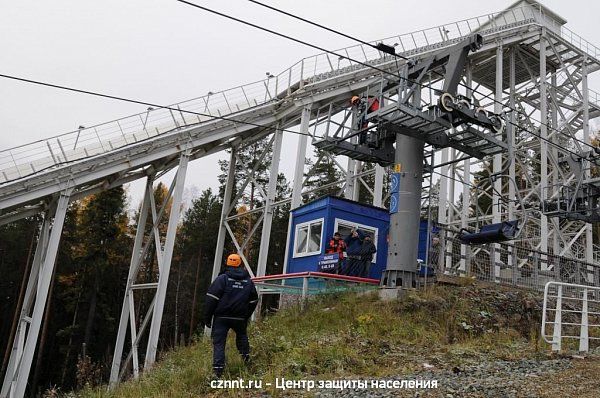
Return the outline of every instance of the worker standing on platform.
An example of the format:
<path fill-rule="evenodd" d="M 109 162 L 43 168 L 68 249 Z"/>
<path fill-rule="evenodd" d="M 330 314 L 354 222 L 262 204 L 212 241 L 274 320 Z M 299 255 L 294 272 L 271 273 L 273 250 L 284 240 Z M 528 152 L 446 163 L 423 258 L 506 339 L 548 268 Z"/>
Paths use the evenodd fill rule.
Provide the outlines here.
<path fill-rule="evenodd" d="M 351 276 L 358 276 L 362 262 L 361 256 L 362 244 L 365 234 L 364 236 L 363 232 L 357 229 L 353 229 L 348 236 L 344 239 L 347 247 L 347 259 L 345 268 L 343 274 Z"/>
<path fill-rule="evenodd" d="M 361 267 L 360 265 L 358 276 L 366 278 L 369 277 L 370 271 L 370 266 L 372 262 L 373 258 L 373 254 L 376 252 L 376 248 L 374 244 L 370 235 L 366 235 L 364 238 L 362 243 L 360 257 L 361 255 Z"/>
<path fill-rule="evenodd" d="M 237 254 L 230 254 L 227 259 L 225 272 L 217 277 L 208 290 L 206 298 L 204 320 L 207 327 L 212 327 L 213 357 L 213 369 L 215 377 L 220 378 L 223 374 L 225 363 L 225 348 L 227 336 L 229 329 L 233 329 L 236 335 L 236 345 L 245 363 L 249 363 L 250 357 L 250 347 L 247 332 L 247 324 L 258 303 L 258 296 L 255 286 L 248 273 L 242 266 L 241 257 Z"/>
<path fill-rule="evenodd" d="M 326 254 L 330 254 L 337 253 L 339 257 L 337 266 L 335 270 L 335 274 L 341 274 L 343 265 L 344 257 L 344 251 L 346 250 L 346 246 L 345 242 L 341 237 L 340 231 L 335 232 L 332 238 L 329 242 L 329 244 L 326 250 Z"/>
<path fill-rule="evenodd" d="M 359 122 L 357 124 L 357 129 L 364 130 L 359 135 L 359 144 L 364 145 L 367 141 L 367 134 L 368 134 L 366 130 L 368 127 L 369 122 L 367 120 L 366 115 L 373 112 L 377 111 L 380 107 L 380 103 L 378 98 L 373 96 L 369 96 L 366 98 L 361 98 L 357 96 L 353 96 L 351 99 L 351 103 L 353 107 L 356 107 L 357 114 L 359 118 Z"/>

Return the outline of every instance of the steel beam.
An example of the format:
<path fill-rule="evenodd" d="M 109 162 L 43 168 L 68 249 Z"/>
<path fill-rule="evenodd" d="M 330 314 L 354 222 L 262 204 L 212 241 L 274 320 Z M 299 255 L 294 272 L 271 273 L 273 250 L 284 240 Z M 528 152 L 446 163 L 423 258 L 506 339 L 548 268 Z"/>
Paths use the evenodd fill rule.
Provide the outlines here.
<path fill-rule="evenodd" d="M 25 395 L 31 365 L 35 351 L 51 282 L 61 235 L 68 206 L 71 190 L 61 192 L 57 202 L 51 211 L 46 212 L 30 276 L 15 338 L 8 367 L 0 394 L 1 398 L 19 398 Z"/>
<path fill-rule="evenodd" d="M 377 164 L 375 166 L 374 189 L 373 201 L 372 204 L 378 207 L 383 207 L 383 185 L 384 175 L 385 171 L 383 167 Z"/>
<path fill-rule="evenodd" d="M 272 158 L 269 176 L 269 181 L 267 189 L 267 196 L 264 208 L 264 216 L 261 234 L 257 271 L 256 275 L 261 277 L 265 275 L 270 243 L 270 238 L 274 207 L 273 203 L 275 202 L 277 187 L 277 182 L 279 171 L 283 133 L 279 127 L 276 130 L 273 145 L 273 149 Z"/>
<path fill-rule="evenodd" d="M 304 107 L 302 111 L 300 127 L 300 133 L 298 137 L 297 149 L 293 183 L 292 187 L 291 202 L 291 206 L 290 211 L 300 206 L 302 202 L 302 183 L 303 179 L 309 130 L 309 125 L 311 114 L 312 103 Z M 286 273 L 289 259 L 290 241 L 292 221 L 291 213 L 290 214 L 284 259 L 283 273 Z"/>
<path fill-rule="evenodd" d="M 496 50 L 495 92 L 494 99 L 494 113 L 499 114 L 502 112 L 503 91 L 503 49 L 502 44 L 499 44 Z M 501 222 L 501 208 L 502 178 L 498 178 L 492 183 L 494 184 L 492 196 L 492 217 L 493 223 L 497 223 Z M 500 263 L 501 259 L 498 245 L 494 244 L 491 247 L 494 270 L 494 280 L 497 281 L 500 276 Z M 502 173 L 503 165 L 503 154 L 496 154 L 493 158 L 493 174 L 498 174 Z"/>
<path fill-rule="evenodd" d="M 38 236 L 38 242 L 34 256 L 26 291 L 20 312 L 20 316 L 19 321 L 12 346 L 11 354 L 0 394 L 0 397 L 5 398 L 12 384 L 12 379 L 16 378 L 19 362 L 22 356 L 24 343 L 26 339 L 29 322 L 29 317 L 35 298 L 37 282 L 40 275 L 40 269 L 44 254 L 48 244 L 48 239 L 51 221 L 47 211 Z"/>
<path fill-rule="evenodd" d="M 508 173 L 510 181 L 508 181 L 508 220 L 515 220 L 515 202 L 517 195 L 516 188 L 516 165 L 517 161 L 515 152 L 516 142 L 515 136 L 517 132 L 515 128 L 516 122 L 515 110 L 509 113 L 509 122 L 507 128 L 507 136 L 509 140 L 508 144 L 512 151 L 515 157 L 509 160 L 508 169 Z M 516 109 L 516 47 L 512 46 L 509 51 L 509 105 L 511 109 Z M 507 261 L 512 273 L 512 279 L 516 281 L 518 266 L 516 259 L 516 252 L 512 245 L 509 249 L 509 253 Z M 521 211 L 527 211 L 524 207 L 524 203 L 521 203 Z M 520 227 L 526 230 L 527 226 L 522 224 Z"/>
<path fill-rule="evenodd" d="M 590 131 L 589 120 L 590 116 L 589 111 L 589 99 L 588 74 L 587 57 L 584 57 L 582 64 L 582 85 L 583 99 L 582 97 L 583 105 L 583 130 L 584 142 L 589 145 L 590 143 Z M 586 224 L 585 247 L 585 258 L 588 263 L 593 263 L 593 239 L 592 226 L 591 222 Z M 589 162 L 585 162 L 587 167 L 585 167 L 586 178 L 590 178 L 590 171 Z"/>
<path fill-rule="evenodd" d="M 227 235 L 226 224 L 226 218 L 228 217 L 235 181 L 236 147 L 232 147 L 229 161 L 227 178 L 225 185 L 220 221 L 215 254 L 211 279 L 211 282 L 215 280 L 219 274 L 223 261 L 223 255 L 226 233 Z"/>
<path fill-rule="evenodd" d="M 470 182 L 471 178 L 471 159 L 467 158 L 463 162 L 462 207 L 460 217 L 461 215 L 461 228 L 467 228 L 469 224 L 469 214 L 471 202 L 471 196 L 470 192 L 471 188 Z M 469 245 L 460 245 L 461 255 L 459 270 L 462 273 L 468 273 L 470 270 L 470 257 L 471 251 Z M 473 98 L 473 92 L 471 88 L 473 83 L 472 78 L 472 63 L 468 62 L 466 66 L 466 71 L 465 75 L 467 88 L 466 93 L 467 97 L 471 99 Z"/>
<path fill-rule="evenodd" d="M 123 303 L 112 362 L 111 371 L 109 381 L 109 389 L 114 388 L 119 381 L 119 375 L 121 366 L 123 350 L 127 330 L 128 322 L 130 326 L 131 344 L 134 377 L 138 377 L 139 367 L 136 341 L 137 337 L 136 323 L 133 291 L 133 287 L 141 261 L 141 257 L 143 253 L 142 247 L 150 204 L 150 196 L 153 195 L 153 177 L 148 176 L 144 192 L 144 196 L 138 218 L 136 234 L 134 242 Z"/>
<path fill-rule="evenodd" d="M 355 161 L 354 166 L 354 171 L 352 177 L 352 195 L 351 200 L 358 201 L 359 199 L 360 189 L 361 183 L 360 185 L 361 180 L 358 176 L 362 173 L 363 167 L 364 165 L 362 161 Z"/>
<path fill-rule="evenodd" d="M 557 85 L 557 71 L 555 70 L 551 73 L 550 96 L 550 105 L 551 125 L 553 129 L 558 129 L 558 116 Z M 558 194 L 560 189 L 557 184 L 559 184 L 559 169 L 557 161 L 558 159 L 558 148 L 553 144 L 549 149 L 551 152 L 551 160 L 552 170 L 549 175 L 551 181 L 552 188 L 549 193 L 554 196 Z M 550 220 L 552 239 L 553 253 L 558 253 L 560 250 L 560 236 L 562 232 L 560 228 L 560 220 L 555 218 Z M 554 133 L 550 139 L 552 143 L 560 144 L 560 141 Z M 542 187 L 548 191 L 549 187 Z"/>
<path fill-rule="evenodd" d="M 439 184 L 438 201 L 438 223 L 442 225 L 446 225 L 448 220 L 447 216 L 448 188 L 448 177 L 449 167 L 448 163 L 449 153 L 449 148 L 443 148 L 441 151 L 441 163 Z M 440 269 L 445 272 L 448 267 L 446 256 L 447 249 L 446 246 L 446 239 L 441 239 L 440 244 L 440 249 L 438 260 Z M 448 234 L 448 231 L 444 231 L 445 234 Z"/>
<path fill-rule="evenodd" d="M 177 227 L 181 211 L 182 195 L 187 171 L 188 159 L 189 154 L 186 151 L 181 157 L 175 181 L 172 203 L 162 256 L 162 265 L 159 271 L 159 276 L 153 315 L 150 327 L 148 342 L 145 359 L 145 370 L 151 368 L 155 361 L 159 335 L 162 319 L 168 281 Z"/>
<path fill-rule="evenodd" d="M 540 149 L 541 169 L 540 173 L 541 197 L 542 202 L 547 199 L 547 193 L 545 188 L 548 187 L 548 145 L 547 141 L 548 137 L 547 125 L 548 121 L 547 94 L 547 80 L 546 49 L 546 31 L 544 27 L 540 36 L 539 72 L 540 76 L 539 88 L 540 96 Z M 546 254 L 548 250 L 548 217 L 541 213 L 540 242 L 540 250 Z M 547 270 L 549 262 L 543 261 Z"/>
<path fill-rule="evenodd" d="M 146 351 L 144 369 L 149 369 L 153 364 L 155 359 L 168 281 L 177 225 L 180 216 L 182 195 L 189 158 L 189 154 L 186 150 L 180 157 L 177 172 L 157 213 L 153 185 L 155 179 L 154 175 L 148 177 L 143 201 L 139 215 L 138 223 L 130 265 L 113 358 L 109 382 L 109 389 L 114 388 L 121 378 L 131 359 L 134 378 L 139 376 L 139 365 L 138 348 L 141 337 L 150 323 L 150 329 Z M 158 283 L 136 283 L 139 270 L 145 259 L 152 244 L 154 244 L 158 266 Z M 136 324 L 134 291 L 140 289 L 156 289 L 139 329 Z M 163 247 L 158 226 L 166 209 L 170 205 L 171 209 Z M 124 344 L 128 325 L 130 329 L 131 349 L 126 359 L 122 361 Z M 152 226 L 146 238 L 146 227 L 148 214 L 152 214 Z"/>

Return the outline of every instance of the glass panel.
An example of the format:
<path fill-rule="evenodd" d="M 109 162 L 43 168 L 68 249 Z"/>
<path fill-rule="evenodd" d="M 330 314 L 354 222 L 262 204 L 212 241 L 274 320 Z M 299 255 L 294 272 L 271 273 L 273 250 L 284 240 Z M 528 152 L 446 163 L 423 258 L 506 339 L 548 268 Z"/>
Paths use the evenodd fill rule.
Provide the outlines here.
<path fill-rule="evenodd" d="M 357 225 L 344 222 L 338 222 L 338 227 L 337 231 L 339 231 L 343 239 L 350 235 L 351 230 L 357 228 Z M 377 242 L 375 238 L 375 229 L 365 227 L 358 227 L 364 234 L 370 236 L 376 248 L 377 248 Z M 372 262 L 376 262 L 376 257 L 374 253 L 373 257 Z"/>
<path fill-rule="evenodd" d="M 343 239 L 350 235 L 350 231 L 351 231 L 353 227 L 350 225 L 339 222 L 337 231 L 340 232 L 342 239 Z"/>
<path fill-rule="evenodd" d="M 376 244 L 375 239 L 375 230 L 367 228 L 361 227 L 360 226 L 360 230 L 366 235 L 370 236 L 374 244 Z"/>
<path fill-rule="evenodd" d="M 308 252 L 320 252 L 321 247 L 322 225 L 322 221 L 317 223 L 311 224 L 310 229 L 310 237 L 308 245 Z"/>
<path fill-rule="evenodd" d="M 350 235 L 350 231 L 358 226 L 354 225 L 340 222 L 338 224 L 338 230 L 343 238 L 344 238 Z M 373 229 L 367 228 L 360 226 L 362 227 L 358 227 L 364 234 L 368 235 L 372 238 L 374 243 L 376 243 L 374 239 L 375 237 L 375 230 Z"/>
<path fill-rule="evenodd" d="M 300 228 L 299 228 L 297 233 L 296 236 L 296 254 L 301 254 L 306 252 L 307 244 L 308 226 L 304 226 Z"/>

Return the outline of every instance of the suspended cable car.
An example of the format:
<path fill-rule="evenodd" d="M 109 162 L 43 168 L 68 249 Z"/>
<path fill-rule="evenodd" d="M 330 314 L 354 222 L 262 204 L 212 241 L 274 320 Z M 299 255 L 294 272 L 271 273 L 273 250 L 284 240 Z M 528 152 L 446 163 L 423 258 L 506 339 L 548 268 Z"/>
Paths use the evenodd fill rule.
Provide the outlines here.
<path fill-rule="evenodd" d="M 479 227 L 479 217 L 477 207 L 476 208 L 476 228 L 475 233 L 464 228 L 461 229 L 458 236 L 462 243 L 470 245 L 476 245 L 502 242 L 517 239 L 520 235 L 527 222 L 527 213 L 524 206 L 524 202 L 519 191 L 519 188 L 514 179 L 508 175 L 502 174 L 505 170 L 502 170 L 497 173 L 490 175 L 488 179 L 493 190 L 502 198 L 502 193 L 497 191 L 494 187 L 494 183 L 497 179 L 506 178 L 514 185 L 517 198 L 516 202 L 518 203 L 523 214 L 523 226 L 519 229 L 519 220 L 517 219 L 490 224 Z M 513 156 L 512 147 L 509 146 L 507 166 L 513 161 Z M 481 183 L 475 186 L 477 192 Z"/>
<path fill-rule="evenodd" d="M 513 240 L 516 238 L 520 231 L 518 227 L 518 220 L 511 220 L 482 226 L 478 232 L 470 232 L 465 229 L 461 229 L 461 233 L 458 238 L 464 243 L 470 245 L 474 245 L 492 243 L 496 243 L 509 240 Z"/>
<path fill-rule="evenodd" d="M 477 214 L 476 221 L 476 232 L 472 232 L 464 228 L 460 230 L 459 237 L 462 243 L 470 245 L 475 245 L 493 243 L 497 243 L 517 239 L 524 228 L 519 228 L 519 220 L 517 219 L 484 225 L 479 228 L 479 218 Z M 489 180 L 494 190 L 493 185 L 494 181 L 502 177 L 507 178 L 510 182 L 514 184 L 517 197 L 516 201 L 519 205 L 523 214 L 523 226 L 527 224 L 527 213 L 524 207 L 524 203 L 515 180 L 508 175 L 497 174 L 490 176 Z M 475 189 L 478 190 L 478 185 Z"/>

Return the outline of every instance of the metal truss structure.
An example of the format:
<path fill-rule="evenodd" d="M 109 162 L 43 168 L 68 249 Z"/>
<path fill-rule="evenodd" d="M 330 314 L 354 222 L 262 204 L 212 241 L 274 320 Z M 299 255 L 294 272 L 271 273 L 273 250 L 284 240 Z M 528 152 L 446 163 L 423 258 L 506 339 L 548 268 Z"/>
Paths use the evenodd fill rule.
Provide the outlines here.
<path fill-rule="evenodd" d="M 514 162 L 508 163 L 505 156 L 499 155 L 480 161 L 473 158 L 442 167 L 439 192 L 438 221 L 442 224 L 461 228 L 472 227 L 474 209 L 486 219 L 492 222 L 521 217 L 523 212 L 529 212 L 528 223 L 519 243 L 549 255 L 563 256 L 591 263 L 596 263 L 591 224 L 573 219 L 550 217 L 542 211 L 544 203 L 559 199 L 567 187 L 575 186 L 581 171 L 588 174 L 593 158 L 587 155 L 590 151 L 590 119 L 600 116 L 600 105 L 597 101 L 597 94 L 588 88 L 588 75 L 600 68 L 597 50 L 585 46 L 579 47 L 565 37 L 564 21 L 545 13 L 545 22 L 533 29 L 513 35 L 504 34 L 495 41 L 487 53 L 481 52 L 473 57 L 467 69 L 467 83 L 476 90 L 472 96 L 486 102 L 479 93 L 492 98 L 487 105 L 498 113 L 509 108 L 507 128 L 513 141 Z M 470 258 L 477 256 L 480 251 L 486 251 L 493 259 L 495 276 L 499 279 L 502 268 L 512 266 L 510 256 L 504 262 L 500 260 L 497 244 L 473 249 L 462 246 L 460 261 L 450 261 L 451 256 L 439 257 L 446 267 L 466 271 L 469 267 Z M 494 189 L 488 186 L 477 198 L 465 182 L 476 183 L 475 173 L 482 175 L 494 173 L 504 169 L 518 187 L 499 181 L 494 182 Z M 540 270 L 551 270 L 558 265 L 547 256 L 542 256 Z M 454 149 L 444 149 L 441 155 L 442 163 L 459 155 Z M 524 199 L 524 208 L 518 208 L 516 188 Z M 449 243 L 446 252 L 451 253 L 456 243 Z M 492 203 L 487 209 L 480 208 L 483 203 Z M 512 15 L 513 11 L 508 9 L 502 16 Z M 461 196 L 460 207 L 457 195 Z"/>
<path fill-rule="evenodd" d="M 226 239 L 231 239 L 241 255 L 253 234 L 261 234 L 258 264 L 243 262 L 256 277 L 265 275 L 273 208 L 287 202 L 294 208 L 302 205 L 304 189 L 308 145 L 329 136 L 347 135 L 355 128 L 358 115 L 349 105 L 350 96 L 385 95 L 390 73 L 401 77 L 407 62 L 368 46 L 359 45 L 339 50 L 340 59 L 325 53 L 304 59 L 279 74 L 257 82 L 158 109 L 13 148 L 0 151 L 0 225 L 43 212 L 45 216 L 11 354 L 0 397 L 22 397 L 25 393 L 30 366 L 33 358 L 68 202 L 145 177 L 147 184 L 138 225 L 154 224 L 148 236 L 142 227 L 136 234 L 111 373 L 111 386 L 125 376 L 129 368 L 135 378 L 140 370 L 138 347 L 149 325 L 144 368 L 154 364 L 187 162 L 221 151 L 230 150 L 230 161 L 213 271 L 213 278 L 221 266 Z M 598 283 L 592 268 L 598 265 L 590 224 L 577 219 L 551 217 L 541 211 L 542 204 L 559 196 L 562 186 L 577 182 L 576 171 L 568 160 L 589 150 L 591 119 L 600 116 L 600 97 L 588 87 L 588 75 L 600 68 L 600 49 L 568 30 L 563 19 L 534 1 L 522 1 L 504 11 L 381 40 L 406 58 L 417 59 L 440 53 L 476 34 L 483 37 L 482 47 L 469 55 L 459 93 L 487 113 L 505 114 L 507 133 L 499 142 L 509 137 L 514 154 L 512 163 L 503 151 L 484 152 L 480 160 L 467 143 L 463 151 L 431 140 L 423 147 L 422 215 L 431 214 L 447 231 L 429 262 L 436 261 L 443 272 L 470 275 L 484 269 L 491 281 L 504 282 L 506 272 L 561 277 L 574 261 L 582 265 L 577 273 L 578 284 Z M 385 206 L 388 198 L 384 184 L 386 169 L 367 158 L 359 159 L 322 151 L 321 158 L 333 161 L 343 174 L 342 180 L 333 183 L 346 198 L 358 200 L 361 190 L 366 190 L 375 206 Z M 518 242 L 469 247 L 457 240 L 457 230 L 475 226 L 476 215 L 484 223 L 523 217 L 526 211 L 530 217 Z M 264 138 L 272 155 L 268 182 L 262 187 L 250 172 L 248 181 L 234 182 L 234 165 L 240 162 L 239 150 Z M 244 201 L 243 193 L 233 188 L 241 183 L 242 191 L 250 184 L 256 186 L 262 204 L 251 209 L 258 219 L 249 235 L 240 240 L 233 235 L 230 224 L 239 216 L 235 211 Z M 294 130 L 297 136 L 291 197 L 276 201 L 275 193 L 284 136 Z M 169 191 L 172 198 L 169 226 L 163 237 L 155 227 L 169 202 L 156 204 L 151 194 L 154 181 L 176 167 L 178 171 Z M 141 289 L 154 290 L 154 299 L 140 325 L 136 323 L 134 296 Z M 138 277 L 152 246 L 155 250 L 160 274 L 157 280 L 143 281 Z M 420 86 L 415 106 L 428 107 L 435 100 L 436 78 L 431 74 L 427 86 Z M 518 184 L 512 185 L 499 180 L 476 191 L 472 188 L 484 175 L 504 170 Z M 594 158 L 586 157 L 582 169 L 591 174 Z M 127 334 L 130 338 L 130 355 L 122 357 Z M 517 189 L 525 201 L 522 207 L 516 202 Z M 243 165 L 249 172 L 257 169 L 258 163 Z"/>
<path fill-rule="evenodd" d="M 122 375 L 122 369 L 126 369 L 131 359 L 132 367 L 134 377 L 139 376 L 139 365 L 138 348 L 141 337 L 150 321 L 145 358 L 145 369 L 151 367 L 155 361 L 159 334 L 165 301 L 172 256 L 175 242 L 175 237 L 181 209 L 183 191 L 189 157 L 189 153 L 185 152 L 180 156 L 178 168 L 169 190 L 158 210 L 155 202 L 153 184 L 156 176 L 148 176 L 138 221 L 136 233 L 119 326 L 111 370 L 110 381 L 111 386 L 115 385 Z M 154 290 L 155 292 L 148 309 L 138 329 L 135 308 L 134 292 L 141 290 Z M 138 282 L 141 268 L 152 267 L 152 264 L 147 264 L 147 255 L 151 246 L 154 246 L 158 268 L 158 281 Z M 162 238 L 159 229 L 160 221 L 170 201 L 171 205 L 166 233 Z M 122 357 L 125 339 L 128 326 L 131 340 L 131 349 L 122 366 Z M 149 236 L 145 239 L 145 233 L 149 212 L 151 216 L 151 226 Z"/>
<path fill-rule="evenodd" d="M 40 231 L 37 245 L 19 318 L 16 335 L 12 344 L 12 350 L 8 366 L 0 393 L 2 397 L 9 396 L 23 396 L 26 388 L 31 365 L 35 353 L 38 335 L 43 317 L 48 293 L 54 270 L 57 251 L 68 206 L 70 191 L 66 189 L 55 196 L 44 213 L 44 219 Z"/>

